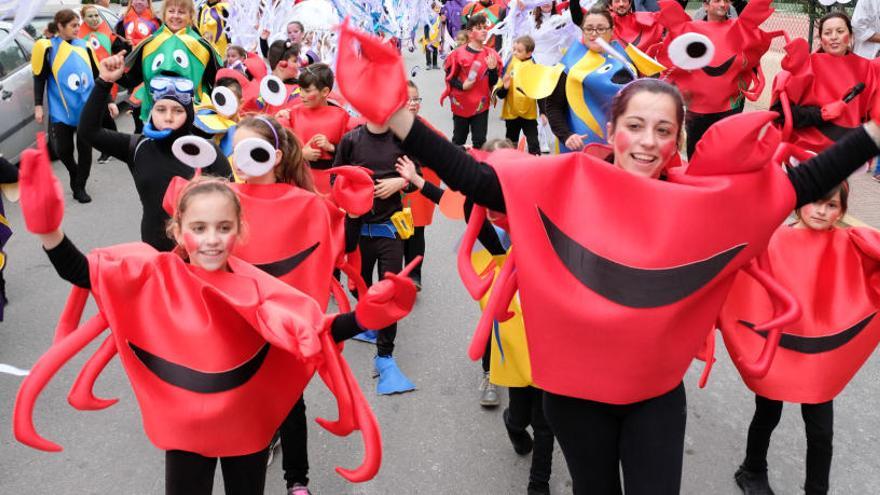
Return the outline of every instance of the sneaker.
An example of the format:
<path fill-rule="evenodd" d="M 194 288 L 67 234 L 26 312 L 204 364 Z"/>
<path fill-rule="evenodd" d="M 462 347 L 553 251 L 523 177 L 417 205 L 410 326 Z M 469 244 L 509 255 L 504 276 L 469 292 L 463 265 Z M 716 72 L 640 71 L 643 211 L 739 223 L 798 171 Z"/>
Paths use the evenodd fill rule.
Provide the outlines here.
<path fill-rule="evenodd" d="M 80 189 L 73 192 L 73 198 L 80 203 L 84 204 L 89 203 L 93 200 L 84 189 Z"/>
<path fill-rule="evenodd" d="M 512 429 L 509 425 L 509 408 L 505 408 L 503 412 L 503 420 L 509 437 L 515 452 L 518 454 L 523 456 L 529 454 L 533 448 L 533 441 L 529 433 L 525 429 L 521 430 Z"/>
<path fill-rule="evenodd" d="M 500 405 L 500 399 L 496 385 L 490 382 L 488 373 L 484 373 L 483 379 L 481 383 L 480 390 L 482 391 L 479 402 L 482 407 L 487 408 L 493 408 Z"/>
<path fill-rule="evenodd" d="M 273 463 L 275 456 L 276 451 L 280 448 L 280 431 L 276 431 L 270 443 L 268 459 L 267 460 L 267 466 L 269 466 Z"/>
<path fill-rule="evenodd" d="M 311 495 L 311 493 L 306 485 L 303 485 L 299 483 L 295 483 L 294 485 L 289 488 L 287 494 L 290 495 Z"/>
<path fill-rule="evenodd" d="M 737 485 L 742 491 L 744 495 L 775 495 L 770 486 L 766 472 L 760 473 L 748 470 L 741 465 L 733 476 Z"/>

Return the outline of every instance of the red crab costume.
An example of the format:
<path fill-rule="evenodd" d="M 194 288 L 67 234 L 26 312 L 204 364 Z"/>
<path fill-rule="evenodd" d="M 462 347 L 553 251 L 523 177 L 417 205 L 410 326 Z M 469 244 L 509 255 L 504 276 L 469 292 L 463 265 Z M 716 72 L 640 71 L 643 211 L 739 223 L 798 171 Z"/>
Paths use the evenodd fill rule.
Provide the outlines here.
<path fill-rule="evenodd" d="M 778 352 L 767 375 L 761 378 L 745 374 L 743 378 L 748 387 L 756 393 L 774 400 L 814 404 L 830 401 L 839 394 L 875 349 L 880 339 L 880 323 L 875 317 L 880 306 L 878 275 L 880 271 L 880 234 L 872 229 L 863 228 L 835 229 L 820 231 L 804 228 L 781 227 L 773 236 L 767 250 L 757 260 L 759 265 L 779 280 L 796 295 L 802 306 L 803 318 L 783 328 Z M 736 364 L 758 353 L 766 338 L 751 328 L 752 324 L 772 313 L 773 307 L 765 292 L 750 276 L 739 274 L 720 314 L 720 325 L 727 349 Z"/>
<path fill-rule="evenodd" d="M 688 168 L 669 169 L 666 182 L 635 176 L 585 153 L 541 159 L 541 174 L 534 174 L 534 158 L 505 150 L 489 155 L 487 161 L 496 170 L 507 201 L 506 219 L 513 247 L 496 284 L 470 351 L 472 359 L 481 355 L 490 332 L 492 319 L 507 320 L 507 306 L 518 286 L 535 385 L 557 394 L 616 404 L 632 403 L 661 395 L 676 387 L 709 333 L 738 270 L 760 271 L 750 260 L 763 251 L 772 233 L 795 205 L 794 192 L 786 175 L 770 161 L 779 143 L 779 132 L 768 125 L 777 114 L 769 112 L 754 112 L 725 119 L 708 130 Z M 771 325 L 797 317 L 796 303 L 764 275 L 760 277 L 780 300 L 781 315 Z M 776 345 L 771 338 L 758 360 L 743 365 L 753 374 L 766 373 Z M 473 273 L 463 278 L 472 295 L 483 295 L 493 280 Z M 590 225 L 583 224 L 583 210 L 609 213 L 591 217 Z M 664 211 L 664 216 L 645 223 L 645 211 Z M 728 207 L 754 204 L 754 212 Z M 730 162 L 729 156 L 743 157 L 739 162 Z"/>
<path fill-rule="evenodd" d="M 863 84 L 863 90 L 845 103 L 839 116 L 814 127 L 791 128 L 791 118 L 787 115 L 783 135 L 785 140 L 801 148 L 818 153 L 826 148 L 848 131 L 863 123 L 870 112 L 877 86 L 877 76 L 872 61 L 851 53 L 838 56 L 820 52 L 810 53 L 806 40 L 797 37 L 785 46 L 786 54 L 781 63 L 782 71 L 777 74 L 773 86 L 773 99 L 781 101 L 784 113 L 788 112 L 788 102 L 802 106 L 822 106 L 843 100 L 859 84 Z"/>
<path fill-rule="evenodd" d="M 502 67 L 503 63 L 498 53 L 487 45 L 479 53 L 474 53 L 468 50 L 466 46 L 459 47 L 447 56 L 444 65 L 446 72 L 446 88 L 440 99 L 440 105 L 449 96 L 453 115 L 468 118 L 487 110 L 489 106 L 490 90 L 487 65 L 488 58 L 494 58 L 498 68 Z M 473 69 L 476 78 L 474 86 L 467 91 L 452 87 L 450 81 L 454 78 L 464 83 Z"/>
<path fill-rule="evenodd" d="M 767 33 L 758 27 L 772 14 L 771 0 L 751 0 L 743 10 L 739 18 L 719 22 L 693 21 L 676 0 L 661 0 L 658 21 L 668 32 L 657 54 L 658 62 L 671 69 L 663 76 L 680 89 L 690 111 L 702 114 L 720 113 L 738 107 L 742 94 L 754 101 L 763 90 L 764 80 L 760 65 L 760 59 L 769 48 L 772 38 L 783 33 Z"/>
<path fill-rule="evenodd" d="M 653 57 L 658 49 L 663 37 L 664 28 L 657 20 L 658 13 L 654 12 L 643 12 L 632 12 L 622 17 L 612 12 L 613 22 L 613 35 L 624 47 L 631 44 Z"/>

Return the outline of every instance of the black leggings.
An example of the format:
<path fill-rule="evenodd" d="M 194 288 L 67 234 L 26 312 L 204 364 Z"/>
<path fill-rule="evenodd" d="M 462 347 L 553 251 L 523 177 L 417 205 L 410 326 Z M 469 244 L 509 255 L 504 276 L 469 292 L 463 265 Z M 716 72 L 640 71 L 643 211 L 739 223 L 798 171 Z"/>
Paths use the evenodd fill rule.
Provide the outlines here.
<path fill-rule="evenodd" d="M 578 495 L 585 494 L 616 495 L 621 493 L 620 467 L 623 471 L 623 487 L 628 495 L 650 494 L 655 495 L 678 494 L 680 490 L 684 437 L 686 421 L 686 396 L 683 384 L 679 384 L 676 388 L 660 396 L 632 404 L 616 405 L 563 396 L 544 392 L 544 413 L 565 457 L 573 483 L 573 494 Z"/>
<path fill-rule="evenodd" d="M 529 478 L 530 486 L 537 488 L 548 488 L 551 473 L 554 436 L 545 418 L 543 408 L 543 392 L 536 388 L 528 386 L 524 387 L 508 387 L 509 407 L 508 426 L 514 429 L 523 430 L 531 424 L 533 430 L 534 440 L 531 465 Z"/>
<path fill-rule="evenodd" d="M 203 456 L 195 453 L 178 450 L 168 450 L 166 454 L 166 495 L 208 495 L 212 493 L 217 458 Z M 249 455 L 219 458 L 221 466 L 226 495 L 262 495 L 264 491 L 268 453 L 268 448 Z"/>
<path fill-rule="evenodd" d="M 63 164 L 70 174 L 70 186 L 73 191 L 84 189 L 89 176 L 92 162 L 92 147 L 82 137 L 76 128 L 59 122 L 55 122 L 50 125 L 49 130 L 52 134 L 51 139 L 57 157 Z M 77 158 L 74 158 L 74 142 L 76 147 Z"/>
<path fill-rule="evenodd" d="M 306 420 L 306 407 L 303 397 L 300 398 L 282 424 L 280 430 L 280 434 L 282 450 L 282 464 L 287 488 L 292 487 L 296 482 L 307 486 L 309 482 L 308 474 L 309 470 L 308 455 L 308 434 Z"/>
<path fill-rule="evenodd" d="M 134 134 L 142 134 L 143 132 L 144 122 L 140 119 L 141 110 L 141 106 L 134 107 L 134 106 L 130 108 L 134 123 L 134 129 L 135 127 Z"/>
<path fill-rule="evenodd" d="M 428 68 L 434 67 L 438 67 L 438 55 L 439 49 L 432 45 L 427 45 L 425 48 L 426 64 Z"/>
<path fill-rule="evenodd" d="M 373 271 L 376 266 L 378 270 L 378 279 L 381 280 L 386 272 L 399 273 L 403 266 L 404 249 L 402 240 L 395 238 L 384 238 L 378 237 L 374 238 L 362 236 L 359 240 L 359 244 L 362 260 L 362 275 L 368 287 L 373 284 Z M 392 356 L 395 347 L 394 343 L 396 336 L 397 324 L 395 323 L 377 332 L 377 356 Z"/>
<path fill-rule="evenodd" d="M 800 404 L 806 432 L 807 442 L 805 494 L 810 495 L 827 493 L 829 488 L 829 479 L 832 456 L 833 426 L 833 400 L 818 404 Z M 767 472 L 767 456 L 771 436 L 781 417 L 783 402 L 755 395 L 756 410 L 749 428 L 746 456 L 743 466 L 747 470 L 755 472 Z"/>
<path fill-rule="evenodd" d="M 529 154 L 540 155 L 541 153 L 538 132 L 537 119 L 529 119 L 518 117 L 517 118 L 505 120 L 506 132 L 506 137 L 517 147 L 519 140 L 520 130 L 525 135 Z"/>
<path fill-rule="evenodd" d="M 424 226 L 418 227 L 414 227 L 414 232 L 412 236 L 404 241 L 404 265 L 408 264 L 418 256 L 424 256 L 426 247 L 425 230 Z M 424 264 L 424 258 L 411 272 L 410 278 L 421 283 L 422 268 Z"/>
<path fill-rule="evenodd" d="M 464 117 L 453 115 L 453 133 L 452 142 L 458 146 L 462 146 L 466 143 L 469 133 L 471 133 L 471 140 L 474 148 L 479 149 L 485 144 L 487 138 L 488 126 L 488 118 L 489 112 L 487 110 L 483 112 L 470 117 Z"/>

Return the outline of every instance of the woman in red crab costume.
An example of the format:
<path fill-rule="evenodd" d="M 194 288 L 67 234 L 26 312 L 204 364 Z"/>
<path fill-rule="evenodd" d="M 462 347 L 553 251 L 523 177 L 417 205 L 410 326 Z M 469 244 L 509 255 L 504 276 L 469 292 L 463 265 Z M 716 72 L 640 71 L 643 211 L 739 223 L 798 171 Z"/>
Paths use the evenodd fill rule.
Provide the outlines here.
<path fill-rule="evenodd" d="M 342 25 L 339 43 L 342 58 L 355 37 L 362 49 L 339 72 L 340 89 L 354 107 L 372 121 L 388 121 L 407 154 L 433 168 L 451 189 L 460 191 L 483 207 L 505 213 L 513 247 L 488 304 L 488 312 L 503 321 L 509 301 L 518 289 L 535 385 L 544 390 L 545 415 L 561 446 L 572 476 L 574 493 L 620 493 L 622 480 L 628 494 L 679 493 L 686 413 L 683 377 L 713 325 L 738 270 L 753 272 L 780 302 L 772 321 L 758 321 L 758 330 L 770 330 L 771 337 L 759 356 L 742 365 L 756 377 L 766 373 L 778 343 L 779 327 L 798 316 L 796 301 L 751 260 L 764 250 L 772 233 L 794 207 L 813 202 L 879 151 L 880 127 L 872 121 L 787 174 L 772 162 L 781 136 L 770 124 L 777 114 L 757 111 L 727 119 L 710 128 L 687 169 L 667 170 L 664 180 L 656 180 L 677 153 L 684 113 L 681 95 L 668 83 L 647 78 L 632 82 L 613 101 L 606 133 L 614 154 L 609 163 L 583 153 L 538 157 L 498 150 L 483 164 L 436 135 L 404 109 L 406 95 L 403 65 L 399 55 L 372 37 Z M 471 345 L 471 357 L 482 354 L 491 328 L 483 325 Z M 475 292 L 484 291 L 491 282 L 473 274 L 467 282 Z M 383 89 L 382 94 L 358 95 L 356 88 L 364 84 Z M 645 211 L 664 211 L 664 215 L 645 223 Z M 581 220 L 584 211 L 592 212 L 588 229 Z"/>
<path fill-rule="evenodd" d="M 853 33 L 849 17 L 844 12 L 832 12 L 821 18 L 818 25 L 820 47 L 813 53 L 809 53 L 809 48 L 805 39 L 797 38 L 786 44 L 786 54 L 781 63 L 782 71 L 777 74 L 773 87 L 774 99 L 773 109 L 784 114 L 783 136 L 785 140 L 805 150 L 818 152 L 829 146 L 848 131 L 866 121 L 878 85 L 876 69 L 873 62 L 852 52 Z"/>
<path fill-rule="evenodd" d="M 16 439 L 38 449 L 57 451 L 61 447 L 39 436 L 33 425 L 33 410 L 38 394 L 63 364 L 109 327 L 112 333 L 84 368 L 70 393 L 70 403 L 79 409 L 104 409 L 116 401 L 95 398 L 91 387 L 108 361 L 118 353 L 137 397 L 147 435 L 156 446 L 166 451 L 166 494 L 211 494 L 216 458 L 220 457 L 227 493 L 262 493 L 270 439 L 296 402 L 316 370 L 338 399 L 338 421 L 317 420 L 333 434 L 346 435 L 360 428 L 365 438 L 365 461 L 357 470 L 336 469 L 350 481 L 366 481 L 376 475 L 381 457 L 378 424 L 336 345 L 362 330 L 398 320 L 411 310 L 416 290 L 405 274 L 392 275 L 366 292 L 355 312 L 325 316 L 318 302 L 259 268 L 230 254 L 241 241 L 241 205 L 234 191 L 221 179 L 196 180 L 181 191 L 169 229 L 179 248 L 173 253 L 160 253 L 145 244 L 129 244 L 100 249 L 85 257 L 59 229 L 64 210 L 59 183 L 52 173 L 44 142 L 40 136 L 39 151 L 28 150 L 22 158 L 22 208 L 28 229 L 38 234 L 56 270 L 75 286 L 57 328 L 55 343 L 37 363 L 19 391 L 13 418 Z M 78 327 L 89 291 L 94 296 L 99 313 Z M 184 152 L 200 146 L 194 138 L 181 138 Z M 193 164 L 203 161 L 195 154 Z"/>
<path fill-rule="evenodd" d="M 772 237 L 767 249 L 757 260 L 758 264 L 794 293 L 802 307 L 803 317 L 783 328 L 778 353 L 765 377 L 743 374 L 744 381 L 755 394 L 756 409 L 749 428 L 745 459 L 735 475 L 735 480 L 745 493 L 771 494 L 767 472 L 767 455 L 772 433 L 780 419 L 784 401 L 800 403 L 806 431 L 807 444 L 805 490 L 808 495 L 828 493 L 832 454 L 833 420 L 833 400 L 844 388 L 880 342 L 880 325 L 875 319 L 880 303 L 880 286 L 876 283 L 880 269 L 880 233 L 870 228 L 839 228 L 835 223 L 845 215 L 848 198 L 848 187 L 846 182 L 835 188 L 822 199 L 796 210 L 797 222 L 792 226 L 781 226 Z M 740 365 L 744 357 L 757 353 L 767 336 L 753 329 L 754 323 L 772 312 L 772 305 L 763 289 L 748 276 L 739 275 L 721 311 L 720 325 L 726 346 L 735 364 Z"/>
<path fill-rule="evenodd" d="M 657 20 L 658 13 L 654 12 L 643 11 L 635 12 L 632 0 L 610 0 L 609 9 L 614 20 L 613 25 L 613 37 L 624 46 L 631 44 L 648 54 L 654 56 L 663 37 L 664 28 Z"/>
<path fill-rule="evenodd" d="M 743 111 L 745 98 L 755 101 L 763 89 L 764 79 L 759 60 L 769 48 L 772 38 L 784 34 L 780 32 L 767 33 L 758 27 L 772 14 L 771 0 L 750 0 L 738 19 L 728 19 L 727 14 L 728 4 L 707 9 L 708 21 L 693 21 L 676 0 L 661 0 L 658 21 L 668 31 L 657 54 L 658 60 L 670 70 L 663 77 L 679 88 L 687 103 L 686 126 L 688 158 L 692 156 L 699 140 L 711 125 L 726 117 Z"/>

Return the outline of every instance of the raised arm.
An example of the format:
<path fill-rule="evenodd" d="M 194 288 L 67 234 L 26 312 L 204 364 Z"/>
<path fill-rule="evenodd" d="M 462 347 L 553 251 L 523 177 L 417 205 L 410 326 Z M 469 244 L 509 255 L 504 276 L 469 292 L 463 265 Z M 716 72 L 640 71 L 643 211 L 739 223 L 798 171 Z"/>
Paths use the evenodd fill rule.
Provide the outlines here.
<path fill-rule="evenodd" d="M 124 59 L 125 51 L 104 59 L 99 65 L 99 75 L 95 81 L 95 86 L 83 109 L 78 130 L 86 141 L 99 150 L 125 162 L 130 161 L 130 153 L 139 136 L 105 129 L 102 124 L 108 99 L 113 85 L 122 75 L 124 68 Z"/>

